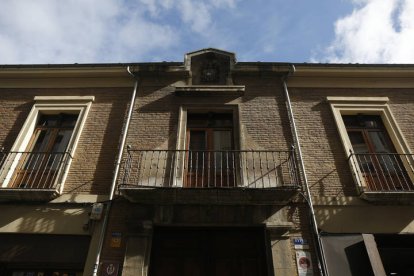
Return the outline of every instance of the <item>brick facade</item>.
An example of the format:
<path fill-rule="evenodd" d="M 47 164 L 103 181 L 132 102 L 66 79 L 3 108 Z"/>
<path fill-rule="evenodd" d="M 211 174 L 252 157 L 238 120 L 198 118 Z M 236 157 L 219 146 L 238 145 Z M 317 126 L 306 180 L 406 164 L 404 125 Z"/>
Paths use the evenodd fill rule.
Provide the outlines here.
<path fill-rule="evenodd" d="M 236 140 L 240 143 L 235 147 L 244 150 L 290 150 L 293 143 L 281 79 L 282 73 L 271 76 L 248 76 L 233 74 L 233 85 L 245 85 L 244 95 L 223 95 L 219 93 L 212 95 L 176 95 L 173 84 L 186 82 L 186 78 L 162 78 L 143 75 L 139 80 L 139 87 L 126 143 L 133 149 L 146 149 L 176 150 L 177 146 L 180 106 L 195 110 L 199 108 L 204 110 L 222 108 L 237 109 L 237 127 Z M 297 271 L 295 266 L 296 260 L 292 238 L 300 237 L 310 241 L 310 248 L 316 275 L 317 271 L 316 253 L 306 205 L 301 197 L 291 197 L 292 204 L 282 201 L 262 206 L 233 204 L 224 205 L 211 203 L 191 204 L 173 201 L 169 203 L 162 191 L 158 194 L 165 199 L 161 202 L 147 203 L 128 203 L 119 193 L 112 209 L 104 245 L 102 259 L 113 260 L 127 267 L 124 275 L 130 275 L 128 259 L 128 247 L 136 246 L 133 242 L 137 236 L 152 238 L 152 227 L 166 226 L 177 227 L 224 227 L 233 226 L 238 227 L 255 226 L 276 223 L 276 228 L 267 230 L 268 237 L 278 245 L 273 249 L 273 265 L 276 272 L 282 275 L 294 275 Z M 120 248 L 111 248 L 111 234 L 117 232 L 122 232 L 122 244 Z M 145 223 L 151 223 L 150 229 L 145 228 Z M 290 224 L 282 227 L 278 224 L 282 222 Z M 282 251 L 290 258 L 281 256 Z M 147 267 L 143 262 L 141 268 Z M 148 258 L 148 253 L 143 258 Z"/>
<path fill-rule="evenodd" d="M 275 63 L 235 63 L 234 54 L 213 48 L 186 54 L 185 63 L 160 63 L 130 64 L 128 69 L 136 75 L 139 83 L 115 191 L 113 200 L 110 194 L 119 149 L 135 81 L 123 65 L 66 66 L 25 68 L 24 75 L 12 66 L 0 68 L 0 77 L 8 81 L 0 84 L 0 145 L 6 153 L 12 148 L 33 105 L 35 96 L 94 96 L 62 192 L 52 191 L 52 199 L 40 201 L 35 197 L 28 199 L 25 187 L 4 187 L 0 192 L 1 206 L 8 212 L 0 223 L 0 242 L 10 235 L 50 235 L 64 240 L 81 235 L 84 243 L 89 242 L 84 263 L 72 268 L 91 276 L 97 268 L 102 275 L 103 262 L 118 265 L 120 275 L 148 275 L 151 266 L 153 242 L 172 229 L 182 229 L 187 233 L 212 231 L 215 235 L 224 229 L 242 233 L 241 229 L 260 229 L 263 235 L 265 266 L 262 275 L 298 275 L 296 254 L 303 249 L 311 255 L 314 275 L 319 275 L 318 261 L 322 242 L 352 237 L 368 245 L 361 249 L 372 257 L 382 250 L 371 242 L 377 238 L 379 244 L 390 237 L 398 239 L 414 234 L 414 223 L 412 219 L 412 190 L 369 194 L 358 186 L 348 160 L 328 97 L 343 97 L 388 98 L 387 104 L 407 145 L 406 154 L 410 156 L 404 167 L 411 168 L 411 147 L 414 142 L 414 134 L 411 130 L 413 114 L 413 88 L 411 67 L 379 66 L 297 64 L 295 73 L 291 64 Z M 236 164 L 226 176 L 235 183 L 227 186 L 212 184 L 219 174 L 209 171 L 200 186 L 191 184 L 188 137 L 190 132 L 188 115 L 232 117 L 233 122 L 220 129 L 231 129 L 231 149 L 214 149 L 206 133 L 204 137 L 205 148 L 192 151 L 225 151 L 230 152 L 289 151 L 296 146 L 294 154 L 276 166 L 275 160 L 255 161 L 241 155 L 226 160 Z M 136 163 L 127 163 L 130 150 L 163 150 L 165 159 L 146 159 L 140 154 Z M 0 260 L 0 275 L 28 264 L 13 267 L 15 260 Z M 90 219 L 92 207 L 102 202 L 104 210 L 102 219 Z M 218 119 L 208 120 L 197 131 L 213 132 Z M 292 129 L 286 92 L 290 95 L 296 129 Z M 304 249 L 293 245 L 294 238 L 306 240 Z M 224 168 L 209 157 L 208 165 Z M 311 199 L 306 193 L 305 178 L 311 193 Z M 146 178 L 145 185 L 138 181 L 143 174 Z M 129 173 L 137 173 L 128 183 Z M 288 82 L 288 91 L 284 90 L 284 81 Z M 346 253 L 336 259 L 346 260 Z M 314 203 L 315 213 L 308 207 Z M 333 264 L 328 262 L 327 267 L 331 270 Z M 42 262 L 31 265 L 42 267 Z M 301 156 L 305 170 L 301 169 Z M 295 141 L 296 132 L 300 141 Z M 302 156 L 297 149 L 299 143 Z M 371 268 L 371 260 L 366 265 Z"/>

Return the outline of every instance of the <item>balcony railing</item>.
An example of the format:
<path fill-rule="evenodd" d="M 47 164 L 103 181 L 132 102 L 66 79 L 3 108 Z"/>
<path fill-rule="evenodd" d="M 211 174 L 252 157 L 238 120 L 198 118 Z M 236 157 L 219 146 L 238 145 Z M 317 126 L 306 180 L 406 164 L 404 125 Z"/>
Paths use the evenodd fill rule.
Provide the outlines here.
<path fill-rule="evenodd" d="M 68 152 L 2 152 L 0 154 L 0 187 L 10 189 L 35 189 L 39 190 L 46 189 L 52 189 L 56 190 L 60 188 L 60 180 L 71 157 Z"/>
<path fill-rule="evenodd" d="M 358 182 L 363 186 L 364 191 L 373 192 L 403 192 L 414 191 L 414 186 L 412 180 L 414 173 L 412 165 L 413 158 L 413 154 L 382 153 L 368 154 L 361 154 L 351 153 L 350 158 L 349 156 L 353 169 L 358 171 L 355 174 Z"/>
<path fill-rule="evenodd" d="M 124 187 L 173 187 L 196 188 L 260 188 L 297 187 L 299 183 L 294 151 L 211 151 L 167 150 L 136 150 L 128 149 L 121 171 L 120 184 Z"/>

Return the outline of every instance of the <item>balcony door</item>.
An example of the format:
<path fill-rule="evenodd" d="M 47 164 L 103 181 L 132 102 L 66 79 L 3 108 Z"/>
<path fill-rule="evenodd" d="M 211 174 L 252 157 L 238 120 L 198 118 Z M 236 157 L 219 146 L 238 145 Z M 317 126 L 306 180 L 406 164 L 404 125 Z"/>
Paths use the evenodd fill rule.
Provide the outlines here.
<path fill-rule="evenodd" d="M 70 140 L 77 120 L 78 115 L 74 114 L 65 114 L 64 113 L 51 115 L 43 114 L 40 115 L 33 133 L 25 152 L 19 153 L 20 160 L 16 170 L 15 176 L 10 186 L 18 188 L 32 188 L 39 189 L 52 187 L 57 177 L 65 158 L 68 158 L 66 152 Z"/>
<path fill-rule="evenodd" d="M 386 190 L 403 190 L 412 189 L 412 183 L 404 167 L 400 154 L 397 153 L 379 115 L 342 115 L 346 127 L 349 138 L 351 142 L 355 157 L 363 176 L 368 189 L 371 191 Z"/>
<path fill-rule="evenodd" d="M 235 179 L 234 175 L 235 169 L 235 159 L 233 136 L 233 119 L 231 113 L 213 113 L 189 113 L 187 124 L 186 170 L 185 187 L 235 187 Z"/>

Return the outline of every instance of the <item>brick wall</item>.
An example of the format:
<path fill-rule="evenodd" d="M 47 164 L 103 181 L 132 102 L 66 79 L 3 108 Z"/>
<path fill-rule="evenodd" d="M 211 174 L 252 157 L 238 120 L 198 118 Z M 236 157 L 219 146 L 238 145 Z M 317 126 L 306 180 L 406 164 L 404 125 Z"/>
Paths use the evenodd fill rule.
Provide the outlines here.
<path fill-rule="evenodd" d="M 179 109 L 183 105 L 190 106 L 203 105 L 217 106 L 232 105 L 238 105 L 240 112 L 239 116 L 242 134 L 246 140 L 246 145 L 241 146 L 250 149 L 285 150 L 289 149 L 292 142 L 286 110 L 280 82 L 268 78 L 258 79 L 235 79 L 236 84 L 242 84 L 246 85 L 245 95 L 241 97 L 236 96 L 179 96 L 175 95 L 171 86 L 175 81 L 161 83 L 156 80 L 144 78 L 140 87 L 128 137 L 127 144 L 140 149 L 176 149 L 176 143 Z"/>
<path fill-rule="evenodd" d="M 246 85 L 245 94 L 241 97 L 228 95 L 224 96 L 178 96 L 174 94 L 174 88 L 169 85 L 177 81 L 173 79 L 156 79 L 142 78 L 126 143 L 136 149 L 176 149 L 179 111 L 180 106 L 210 105 L 215 107 L 219 106 L 232 105 L 238 106 L 239 114 L 239 125 L 244 143 L 241 148 L 256 150 L 289 150 L 292 143 L 291 133 L 281 82 L 275 78 L 255 77 L 246 78 L 239 77 L 234 79 L 235 85 Z M 128 235 L 138 233 L 140 228 L 139 222 L 145 219 L 153 221 L 152 207 L 138 204 L 128 203 L 120 198 L 113 208 L 104 245 L 103 259 L 113 259 L 122 263 L 125 244 L 122 244 L 121 248 L 110 248 L 111 232 L 122 232 L 125 241 Z M 293 222 L 295 225 L 288 237 L 296 236 L 311 240 L 311 251 L 314 258 L 315 256 L 314 246 L 310 236 L 309 219 L 306 206 L 299 199 L 299 203 L 289 204 L 288 220 Z M 203 207 L 194 207 L 194 212 L 210 209 L 207 205 Z M 295 257 L 293 253 L 291 261 L 295 264 Z M 314 262 L 316 267 L 316 258 Z"/>

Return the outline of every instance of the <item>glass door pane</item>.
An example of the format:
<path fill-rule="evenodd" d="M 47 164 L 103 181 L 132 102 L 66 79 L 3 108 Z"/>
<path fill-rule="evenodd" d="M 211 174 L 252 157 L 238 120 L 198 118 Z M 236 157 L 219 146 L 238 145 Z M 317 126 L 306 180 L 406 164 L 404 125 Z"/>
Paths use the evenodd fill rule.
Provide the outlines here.
<path fill-rule="evenodd" d="M 186 187 L 201 187 L 207 184 L 208 164 L 208 152 L 205 151 L 208 149 L 208 139 L 206 130 L 188 130 L 188 151 L 186 156 L 187 160 Z"/>
<path fill-rule="evenodd" d="M 207 147 L 206 131 L 196 130 L 190 130 L 189 141 L 189 150 L 205 150 L 207 149 L 206 145 Z"/>
<path fill-rule="evenodd" d="M 214 130 L 213 133 L 213 149 L 215 152 L 215 166 L 219 169 L 228 167 L 230 159 L 230 157 L 232 153 L 228 151 L 232 150 L 232 132 L 229 130 Z"/>

